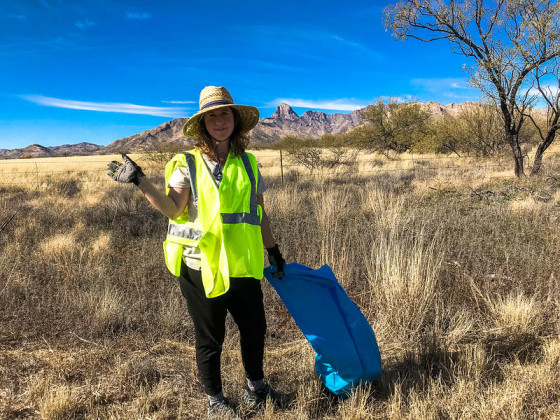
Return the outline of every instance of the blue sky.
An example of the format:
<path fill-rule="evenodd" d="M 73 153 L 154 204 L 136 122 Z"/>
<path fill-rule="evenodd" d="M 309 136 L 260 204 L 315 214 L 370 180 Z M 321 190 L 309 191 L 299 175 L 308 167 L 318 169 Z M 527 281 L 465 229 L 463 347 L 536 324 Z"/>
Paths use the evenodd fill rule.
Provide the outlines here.
<path fill-rule="evenodd" d="M 197 111 L 199 91 L 206 85 L 227 86 L 237 103 L 259 107 L 261 117 L 268 117 L 281 102 L 290 103 L 298 114 L 310 109 L 331 113 L 351 111 L 375 102 L 379 97 L 411 98 L 422 102 L 435 101 L 445 104 L 479 99 L 479 92 L 468 86 L 468 77 L 461 69 L 468 59 L 452 53 L 446 41 L 425 43 L 411 39 L 405 42 L 397 41 L 384 29 L 382 11 L 389 1 L 291 1 L 215 1 L 41 0 L 0 0 L 0 148 L 17 148 L 36 143 L 45 146 L 89 142 L 103 145 L 154 127 L 174 118 L 187 117 Z"/>

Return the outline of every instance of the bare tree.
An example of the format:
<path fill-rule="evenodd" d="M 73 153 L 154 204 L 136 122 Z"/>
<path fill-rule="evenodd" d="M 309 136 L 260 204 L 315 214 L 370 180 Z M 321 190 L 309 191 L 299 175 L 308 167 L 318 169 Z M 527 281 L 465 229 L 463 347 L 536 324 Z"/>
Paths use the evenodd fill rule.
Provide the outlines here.
<path fill-rule="evenodd" d="M 559 28 L 560 6 L 553 0 L 465 0 L 461 2 L 452 0 L 402 0 L 385 8 L 386 27 L 392 30 L 394 36 L 400 39 L 412 38 L 428 42 L 447 38 L 453 52 L 472 58 L 476 64 L 465 69 L 471 74 L 471 83 L 489 97 L 495 100 L 501 111 L 506 139 L 513 153 L 516 177 L 524 175 L 524 161 L 519 138 L 520 131 L 529 114 L 528 110 L 534 102 L 535 96 L 531 94 L 529 76 L 545 66 L 557 61 L 560 54 L 560 32 Z"/>
<path fill-rule="evenodd" d="M 534 89 L 539 92 L 540 96 L 547 106 L 546 116 L 544 122 L 536 121 L 532 114 L 527 115 L 530 120 L 536 129 L 540 138 L 540 141 L 535 154 L 531 175 L 538 174 L 542 166 L 543 154 L 555 139 L 557 132 L 560 127 L 560 63 L 554 63 L 553 65 L 542 68 L 536 69 L 534 73 Z M 555 84 L 545 84 L 549 79 Z"/>

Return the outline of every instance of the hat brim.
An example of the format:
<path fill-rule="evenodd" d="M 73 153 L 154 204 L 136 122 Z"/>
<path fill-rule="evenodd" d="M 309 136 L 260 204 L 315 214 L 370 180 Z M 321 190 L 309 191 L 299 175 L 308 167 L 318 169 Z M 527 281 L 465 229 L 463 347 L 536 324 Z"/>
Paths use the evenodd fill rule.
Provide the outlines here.
<path fill-rule="evenodd" d="M 183 130 L 183 134 L 187 137 L 199 137 L 201 132 L 200 127 L 200 118 L 203 114 L 213 110 L 228 107 L 234 108 L 239 112 L 242 126 L 241 129 L 247 132 L 255 127 L 259 120 L 259 111 L 256 107 L 245 105 L 227 104 L 225 105 L 218 105 L 199 111 L 190 117 L 184 125 Z"/>

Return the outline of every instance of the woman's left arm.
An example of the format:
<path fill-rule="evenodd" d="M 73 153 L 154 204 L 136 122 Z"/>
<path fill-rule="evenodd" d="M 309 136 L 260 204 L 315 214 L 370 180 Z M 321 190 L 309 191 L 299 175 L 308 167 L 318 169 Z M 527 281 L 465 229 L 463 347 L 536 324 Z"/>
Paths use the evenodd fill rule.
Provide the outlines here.
<path fill-rule="evenodd" d="M 261 232 L 264 246 L 267 249 L 269 262 L 272 266 L 276 266 L 276 271 L 272 271 L 272 276 L 281 279 L 284 277 L 284 267 L 285 261 L 273 236 L 268 217 L 264 209 L 264 202 L 262 194 L 257 194 L 257 202 L 261 207 L 262 211 Z"/>
<path fill-rule="evenodd" d="M 273 248 L 276 244 L 276 242 L 271 229 L 269 220 L 264 207 L 264 200 L 262 194 L 257 194 L 257 201 L 258 205 L 260 205 L 262 210 L 261 231 L 264 245 L 266 249 Z"/>

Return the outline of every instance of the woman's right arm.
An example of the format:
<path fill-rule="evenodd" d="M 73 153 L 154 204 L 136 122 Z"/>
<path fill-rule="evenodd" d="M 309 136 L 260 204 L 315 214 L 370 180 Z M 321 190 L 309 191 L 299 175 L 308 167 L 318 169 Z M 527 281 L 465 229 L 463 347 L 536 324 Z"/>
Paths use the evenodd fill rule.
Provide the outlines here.
<path fill-rule="evenodd" d="M 117 182 L 124 183 L 135 183 L 152 205 L 155 208 L 170 219 L 173 220 L 183 213 L 188 203 L 190 196 L 190 188 L 170 188 L 168 195 L 164 194 L 151 183 L 144 174 L 142 170 L 130 157 L 123 153 L 121 155 L 124 163 L 114 160 L 107 165 L 107 175 Z"/>
<path fill-rule="evenodd" d="M 190 195 L 190 188 L 178 188 L 170 187 L 169 194 L 165 195 L 153 184 L 144 176 L 139 179 L 138 187 L 149 201 L 153 207 L 169 218 L 173 220 L 183 213 L 188 203 Z"/>

